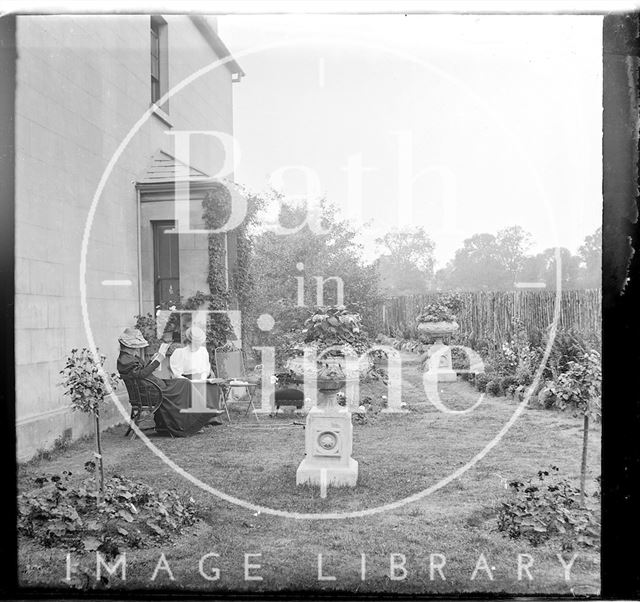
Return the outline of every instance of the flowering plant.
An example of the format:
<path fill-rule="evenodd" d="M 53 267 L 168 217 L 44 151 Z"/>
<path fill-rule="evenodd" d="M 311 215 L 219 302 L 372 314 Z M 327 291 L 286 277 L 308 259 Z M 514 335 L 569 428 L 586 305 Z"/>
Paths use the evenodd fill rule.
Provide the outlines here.
<path fill-rule="evenodd" d="M 456 320 L 456 314 L 462 309 L 462 300 L 459 294 L 455 293 L 447 293 L 438 296 L 438 300 L 428 304 L 423 308 L 417 319 L 418 323 L 431 322 L 442 322 L 440 321 L 453 322 Z"/>
<path fill-rule="evenodd" d="M 441 303 L 430 303 L 423 308 L 417 319 L 418 323 L 433 322 L 443 322 L 441 321 L 451 322 L 455 321 L 456 317 L 448 307 Z"/>

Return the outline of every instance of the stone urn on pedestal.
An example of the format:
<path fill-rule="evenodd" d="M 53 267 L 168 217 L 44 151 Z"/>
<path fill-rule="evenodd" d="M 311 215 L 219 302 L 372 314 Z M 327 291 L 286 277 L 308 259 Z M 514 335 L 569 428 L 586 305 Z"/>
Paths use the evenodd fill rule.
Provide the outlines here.
<path fill-rule="evenodd" d="M 459 326 L 454 315 L 448 305 L 441 303 L 428 304 L 419 317 L 417 329 L 424 341 L 434 341 L 430 346 L 428 352 L 428 358 L 425 364 L 425 372 L 435 372 L 438 382 L 455 382 L 458 374 L 453 370 L 451 352 L 450 347 L 443 342 L 443 338 L 450 336 L 459 330 Z"/>

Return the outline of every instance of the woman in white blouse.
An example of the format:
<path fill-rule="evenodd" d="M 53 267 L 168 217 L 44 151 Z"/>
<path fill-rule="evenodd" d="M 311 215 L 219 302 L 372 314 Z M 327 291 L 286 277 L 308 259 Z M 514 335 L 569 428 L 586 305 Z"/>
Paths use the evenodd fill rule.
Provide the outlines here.
<path fill-rule="evenodd" d="M 206 334 L 202 329 L 196 326 L 192 326 L 185 332 L 186 347 L 175 349 L 170 358 L 170 367 L 174 378 L 187 378 L 200 381 L 208 379 L 212 373 L 208 351 L 204 345 L 206 341 Z M 211 409 L 220 410 L 220 389 L 218 384 L 207 382 L 206 384 L 193 387 L 191 396 L 206 395 L 206 406 Z M 213 420 L 211 424 L 223 424 L 217 420 Z M 199 388 L 204 385 L 204 389 Z"/>
<path fill-rule="evenodd" d="M 185 337 L 187 345 L 184 347 L 176 349 L 170 357 L 170 366 L 174 377 L 185 377 L 197 380 L 205 380 L 211 375 L 211 368 L 208 351 L 204 345 L 206 341 L 206 334 L 201 328 L 194 326 L 186 330 Z"/>

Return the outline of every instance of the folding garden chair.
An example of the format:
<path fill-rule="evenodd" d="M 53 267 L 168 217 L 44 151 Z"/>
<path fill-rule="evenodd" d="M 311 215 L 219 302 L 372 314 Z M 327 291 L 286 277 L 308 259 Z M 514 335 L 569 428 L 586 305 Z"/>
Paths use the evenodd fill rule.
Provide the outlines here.
<path fill-rule="evenodd" d="M 131 414 L 130 419 L 134 424 L 138 425 L 142 418 L 143 412 L 147 411 L 153 416 L 160 406 L 163 398 L 161 388 L 154 382 L 147 379 L 136 379 L 122 376 L 122 379 L 125 384 L 128 394 L 131 407 Z M 131 428 L 131 421 L 125 434 L 125 438 L 132 432 L 135 439 L 135 431 Z"/>
<path fill-rule="evenodd" d="M 221 398 L 221 402 L 224 407 L 229 422 L 231 422 L 228 407 L 228 402 L 233 395 L 234 391 L 239 392 L 245 389 L 248 402 L 245 417 L 251 408 L 257 421 L 258 417 L 256 411 L 253 401 L 253 393 L 257 384 L 246 380 L 243 351 L 236 349 L 231 349 L 227 346 L 216 348 L 214 355 L 215 359 L 217 377 L 225 380 L 221 385 L 222 393 Z"/>

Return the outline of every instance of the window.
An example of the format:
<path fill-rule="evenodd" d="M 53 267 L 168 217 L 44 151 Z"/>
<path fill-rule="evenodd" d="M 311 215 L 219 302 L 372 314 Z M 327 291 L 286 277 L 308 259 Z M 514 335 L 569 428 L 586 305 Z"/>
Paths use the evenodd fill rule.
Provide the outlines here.
<path fill-rule="evenodd" d="M 179 301 L 180 297 L 179 258 L 179 236 L 177 232 L 170 232 L 175 226 L 175 221 L 153 221 L 154 270 L 154 296 L 155 306 L 164 303 L 175 303 Z"/>
<path fill-rule="evenodd" d="M 150 25 L 150 73 L 151 95 L 151 103 L 156 103 L 168 90 L 168 45 L 167 22 L 161 17 L 152 15 Z M 168 102 L 166 102 L 160 107 L 164 112 L 168 114 Z"/>

